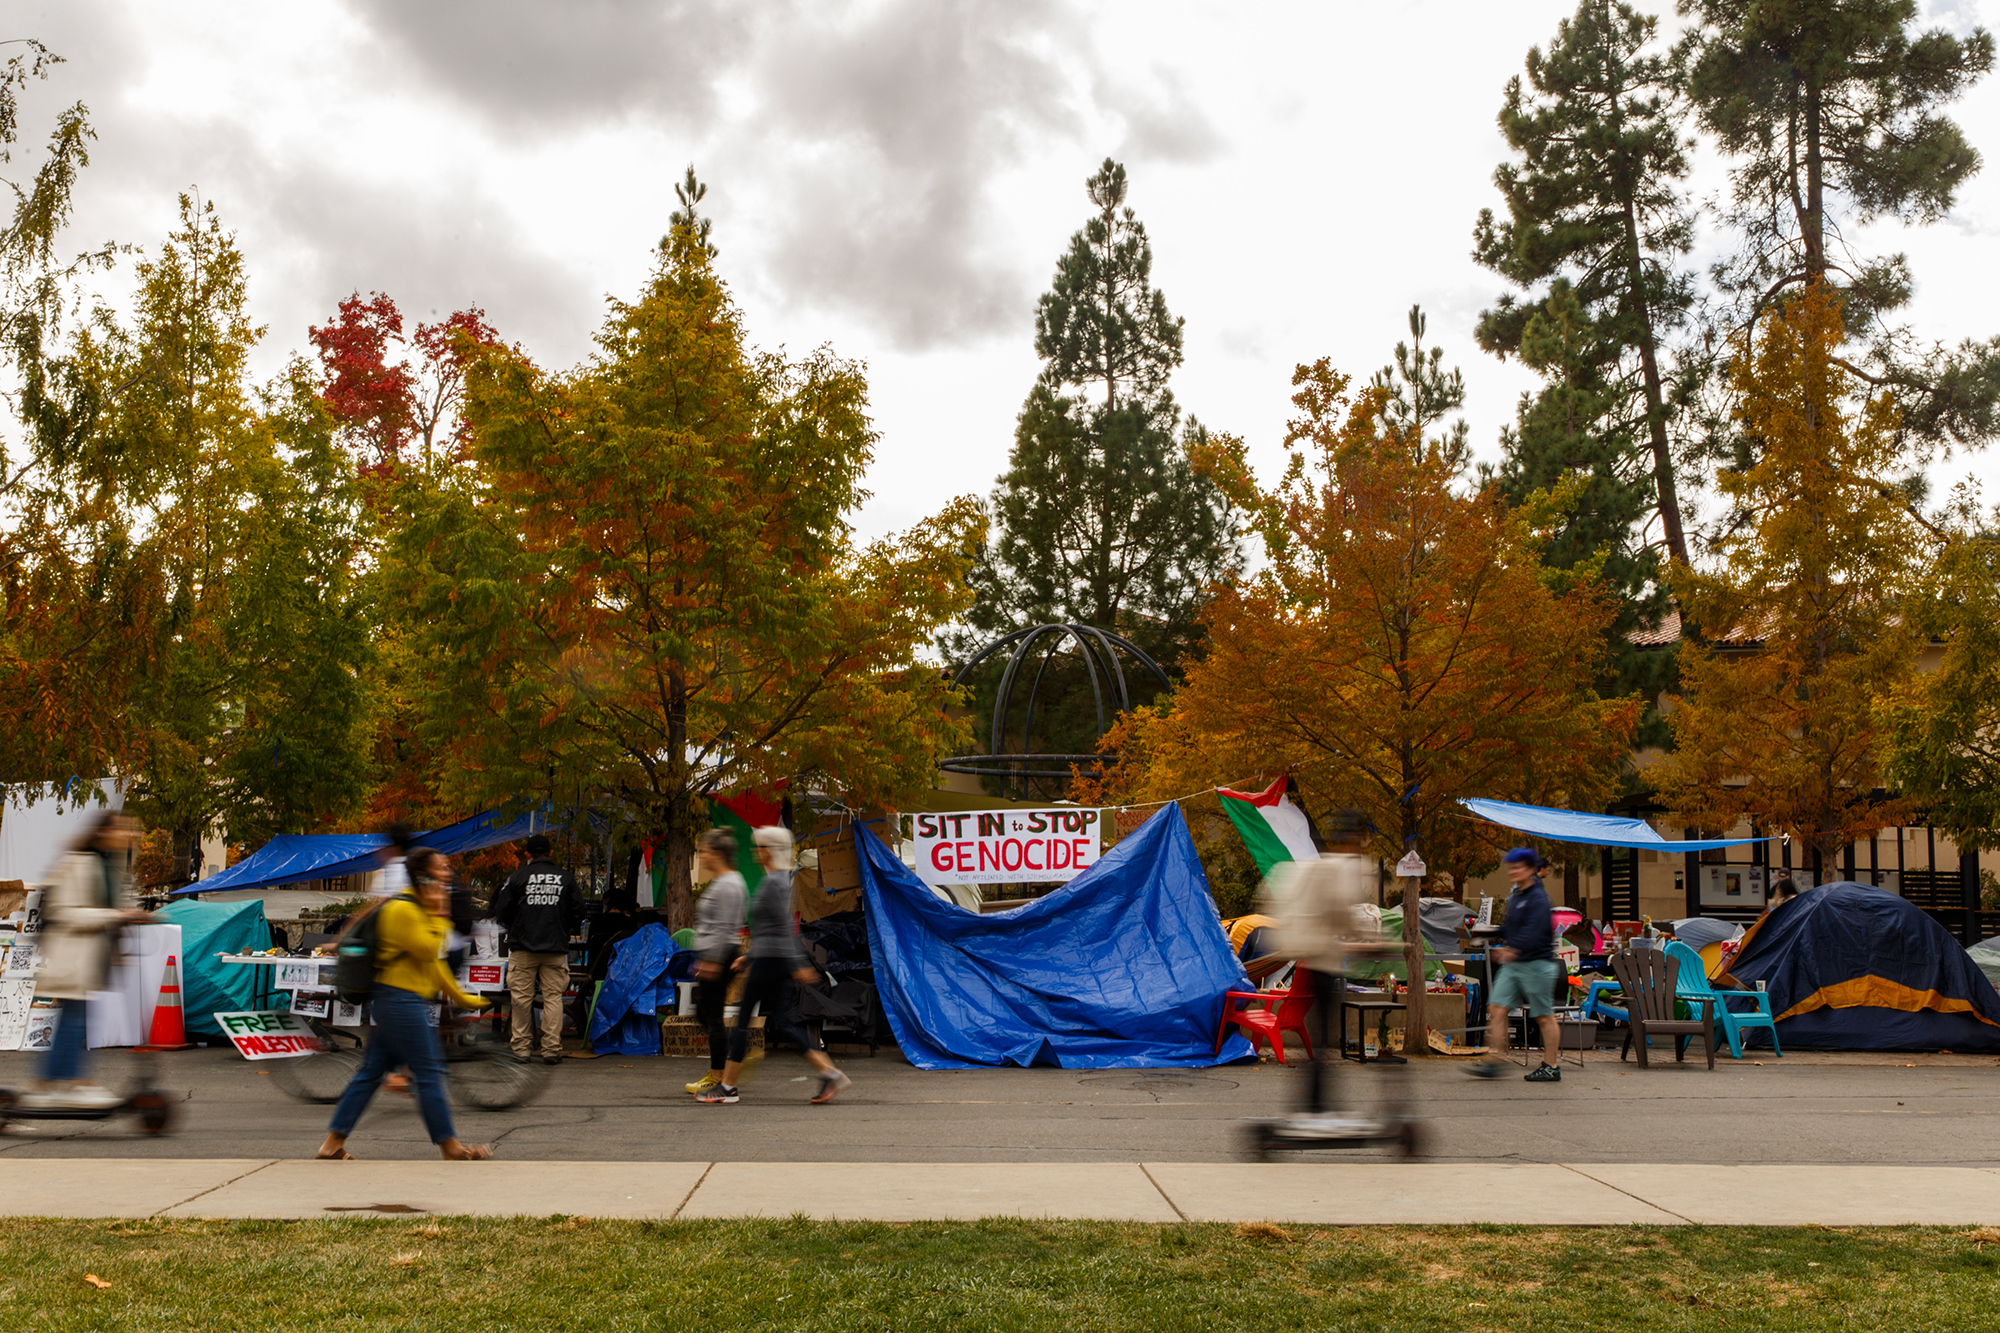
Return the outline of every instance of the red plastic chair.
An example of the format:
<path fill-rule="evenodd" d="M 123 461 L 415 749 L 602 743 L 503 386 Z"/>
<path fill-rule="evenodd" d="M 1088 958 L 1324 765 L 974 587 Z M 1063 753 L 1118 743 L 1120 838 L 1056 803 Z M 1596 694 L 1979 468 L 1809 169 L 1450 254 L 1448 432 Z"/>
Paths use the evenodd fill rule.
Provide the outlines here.
<path fill-rule="evenodd" d="M 1295 972 L 1291 986 L 1284 990 L 1260 991 L 1230 991 L 1225 994 L 1224 1007 L 1215 1035 L 1214 1050 L 1218 1055 L 1231 1023 L 1240 1029 L 1256 1050 L 1262 1041 L 1268 1041 L 1281 1065 L 1287 1062 L 1282 1034 L 1289 1031 L 1299 1033 L 1309 1059 L 1314 1058 L 1306 1021 L 1312 1005 L 1310 974 L 1302 968 Z M 1252 1002 L 1261 1002 L 1263 1007 L 1252 1007 Z"/>

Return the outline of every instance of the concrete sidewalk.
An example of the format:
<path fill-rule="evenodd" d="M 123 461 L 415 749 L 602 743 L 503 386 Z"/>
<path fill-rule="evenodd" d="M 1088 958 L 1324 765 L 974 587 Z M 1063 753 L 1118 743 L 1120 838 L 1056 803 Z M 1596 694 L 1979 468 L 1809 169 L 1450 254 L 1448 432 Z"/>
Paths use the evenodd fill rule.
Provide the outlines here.
<path fill-rule="evenodd" d="M 2000 1225 L 2000 1168 L 1886 1166 L 1730 1166 L 1296 1161 L 1264 1164 L 1142 1163 L 993 1164 L 810 1162 L 325 1162 L 263 1159 L 72 1159 L 9 1159 L 0 1169 L 0 1216 L 254 1218 L 517 1214 L 524 1197 L 548 1201 L 541 1213 L 643 1219 L 805 1215 L 817 1219 L 902 1221 L 1021 1217 L 1149 1221 L 1264 1221 L 1343 1224 L 1734 1225 Z"/>

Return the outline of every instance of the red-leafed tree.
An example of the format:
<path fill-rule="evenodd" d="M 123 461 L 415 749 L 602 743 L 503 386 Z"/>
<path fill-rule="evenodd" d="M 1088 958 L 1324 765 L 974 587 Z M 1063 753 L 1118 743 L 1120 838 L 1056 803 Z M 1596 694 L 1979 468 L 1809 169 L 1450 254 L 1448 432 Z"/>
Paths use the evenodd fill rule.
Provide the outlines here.
<path fill-rule="evenodd" d="M 427 465 L 439 444 L 450 443 L 455 454 L 463 445 L 464 426 L 458 414 L 468 359 L 481 347 L 499 344 L 499 338 L 478 307 L 461 310 L 434 324 L 418 323 L 410 337 L 404 338 L 402 317 L 391 297 L 378 291 L 365 299 L 357 292 L 341 302 L 332 322 L 309 328 L 309 338 L 319 353 L 326 380 L 321 399 L 354 450 L 364 458 L 363 471 L 384 473 L 400 460 L 404 450 L 414 441 Z M 416 364 L 407 358 L 391 363 L 392 343 L 415 348 Z"/>

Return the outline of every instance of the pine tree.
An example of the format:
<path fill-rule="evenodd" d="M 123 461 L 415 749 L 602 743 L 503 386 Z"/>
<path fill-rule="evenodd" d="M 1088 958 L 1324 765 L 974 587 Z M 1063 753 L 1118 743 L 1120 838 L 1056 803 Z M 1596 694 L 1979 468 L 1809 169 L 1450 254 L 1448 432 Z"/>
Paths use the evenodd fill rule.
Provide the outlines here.
<path fill-rule="evenodd" d="M 1668 605 L 1658 548 L 1633 539 L 1655 507 L 1655 485 L 1638 432 L 1642 425 L 1627 412 L 1632 403 L 1629 383 L 1610 378 L 1599 356 L 1605 337 L 1589 321 L 1569 280 L 1559 278 L 1521 330 L 1517 355 L 1544 379 L 1544 389 L 1521 397 L 1515 425 L 1503 430 L 1504 461 L 1492 480 L 1511 505 L 1546 508 L 1549 527 L 1541 559 L 1550 569 L 1590 572 L 1617 604 L 1607 628 L 1606 672 L 1598 684 L 1606 697 L 1637 693 L 1649 702 L 1674 683 L 1672 655 L 1633 646 L 1632 632 L 1658 624 Z M 1655 709 L 1648 708 L 1639 743 L 1664 742 L 1667 730 Z"/>
<path fill-rule="evenodd" d="M 1914 33 L 1915 0 L 1681 0 L 1680 9 L 1699 21 L 1684 45 L 1692 66 L 1690 90 L 1704 125 L 1736 161 L 1732 177 L 1739 251 L 1717 268 L 1718 282 L 1738 299 L 1747 324 L 1790 288 L 1830 281 L 1842 290 L 1848 333 L 1870 341 L 1863 365 L 1843 359 L 1844 369 L 1872 387 L 1896 389 L 1903 439 L 1920 446 L 1985 442 L 2000 433 L 2000 339 L 1964 343 L 1955 351 L 1919 345 L 1910 331 L 1885 322 L 1910 299 L 1913 281 L 1905 255 L 1871 258 L 1854 254 L 1840 239 L 1839 202 L 1855 224 L 1883 218 L 1932 223 L 1951 211 L 1959 186 L 1979 169 L 1981 158 L 1960 127 L 1940 110 L 1992 67 L 1994 40 L 1981 28 L 1960 39 L 1940 29 Z"/>
<path fill-rule="evenodd" d="M 1144 225 L 1127 204 L 1126 168 L 1108 159 L 1086 185 L 1096 213 L 1072 239 L 1036 312 L 1036 351 L 1045 364 L 1020 413 L 1010 463 L 990 501 L 995 533 L 979 564 L 980 599 L 971 618 L 974 629 L 989 633 L 1060 618 L 1117 630 L 1170 662 L 1185 648 L 1204 589 L 1231 568 L 1236 549 L 1227 507 L 1214 487 L 1190 468 L 1186 444 L 1204 438 L 1199 423 L 1182 421 L 1167 380 L 1182 359 L 1182 326 L 1151 281 L 1152 254 Z"/>
<path fill-rule="evenodd" d="M 1673 560 L 1688 559 L 1669 431 L 1677 396 L 1665 343 L 1694 300 L 1690 274 L 1678 268 L 1692 244 L 1692 218 L 1681 185 L 1689 169 L 1681 132 L 1683 64 L 1675 55 L 1649 52 L 1657 20 L 1611 0 L 1584 0 L 1573 18 L 1562 22 L 1548 50 L 1531 49 L 1525 75 L 1510 79 L 1498 124 L 1519 160 L 1502 164 L 1494 174 L 1509 214 L 1503 222 L 1483 209 L 1475 230 L 1475 259 L 1533 294 L 1561 275 L 1582 317 L 1564 316 L 1571 342 L 1564 363 L 1587 376 L 1602 408 L 1592 429 L 1602 433 L 1591 465 L 1624 475 L 1632 469 L 1609 451 L 1648 451 L 1652 486 L 1648 508 L 1658 513 L 1662 540 Z M 1527 326 L 1547 305 L 1547 295 L 1519 300 L 1509 293 L 1481 317 L 1478 334 L 1482 347 L 1501 356 L 1522 355 Z M 1555 467 L 1576 466 L 1575 436 L 1528 431 L 1526 409 L 1522 429 L 1510 442 L 1511 452 L 1552 443 L 1559 458 L 1510 458 L 1520 476 L 1545 479 Z M 1567 370 L 1546 392 L 1571 396 L 1577 375 Z M 1603 534 L 1627 548 L 1631 533 Z M 1572 412 L 1573 398 L 1554 410 Z"/>

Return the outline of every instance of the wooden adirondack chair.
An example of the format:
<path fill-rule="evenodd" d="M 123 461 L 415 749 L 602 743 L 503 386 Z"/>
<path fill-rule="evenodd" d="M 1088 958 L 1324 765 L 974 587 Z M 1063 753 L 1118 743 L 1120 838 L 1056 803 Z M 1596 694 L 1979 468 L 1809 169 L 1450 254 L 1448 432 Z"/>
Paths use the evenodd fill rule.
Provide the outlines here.
<path fill-rule="evenodd" d="M 1684 1060 L 1688 1038 L 1698 1035 L 1703 1038 L 1709 1071 L 1715 1069 L 1715 1000 L 1682 995 L 1683 1002 L 1702 1008 L 1700 1020 L 1678 1020 L 1674 1017 L 1679 961 L 1658 950 L 1624 950 L 1611 955 L 1611 967 L 1623 987 L 1629 1015 L 1629 1028 L 1621 1056 L 1621 1063 L 1636 1043 L 1641 1067 L 1648 1067 L 1648 1040 L 1651 1035 L 1674 1036 L 1677 1062 Z"/>

